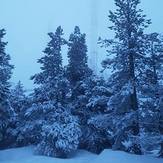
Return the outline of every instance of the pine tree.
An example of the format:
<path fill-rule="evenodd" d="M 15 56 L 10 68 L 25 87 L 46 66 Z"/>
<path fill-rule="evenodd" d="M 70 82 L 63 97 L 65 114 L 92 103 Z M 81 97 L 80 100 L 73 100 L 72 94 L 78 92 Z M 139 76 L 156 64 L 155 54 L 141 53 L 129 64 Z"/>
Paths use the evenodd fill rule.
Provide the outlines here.
<path fill-rule="evenodd" d="M 32 79 L 33 79 L 35 84 L 45 84 L 48 80 L 50 81 L 52 80 L 63 71 L 62 64 L 62 58 L 61 51 L 62 45 L 65 45 L 66 43 L 65 39 L 63 39 L 63 30 L 60 25 L 56 30 L 55 34 L 53 33 L 48 33 L 49 36 L 51 40 L 50 41 L 48 44 L 47 48 L 43 51 L 45 55 L 45 56 L 38 60 L 38 63 L 42 65 L 41 68 L 42 72 L 39 73 L 33 76 Z"/>
<path fill-rule="evenodd" d="M 86 35 L 85 34 L 81 34 L 80 30 L 78 26 L 76 26 L 73 33 L 70 35 L 69 42 L 68 47 L 69 45 L 68 54 L 69 63 L 67 67 L 67 73 L 66 71 L 67 77 L 72 85 L 74 85 L 79 81 L 80 81 L 86 77 L 90 74 L 91 74 L 91 71 L 88 66 L 87 61 L 88 57 L 87 54 L 87 50 L 86 41 L 85 39 Z"/>
<path fill-rule="evenodd" d="M 103 44 L 109 48 L 108 52 L 111 56 L 102 63 L 104 68 L 112 68 L 112 74 L 109 80 L 110 84 L 114 91 L 114 96 L 111 98 L 109 103 L 110 107 L 114 109 L 119 114 L 124 114 L 128 112 L 135 112 L 135 118 L 131 117 L 133 118 L 133 122 L 130 128 L 133 135 L 139 135 L 139 130 L 138 107 L 138 96 L 137 92 L 138 90 L 139 81 L 137 77 L 141 74 L 144 67 L 146 59 L 145 55 L 144 36 L 144 29 L 150 24 L 150 20 L 146 20 L 145 15 L 142 14 L 142 10 L 138 8 L 139 3 L 140 5 L 140 0 L 115 0 L 115 4 L 117 8 L 115 12 L 110 11 L 109 18 L 113 25 L 109 28 L 115 32 L 115 39 L 107 39 L 102 41 Z M 133 142 L 133 149 L 129 149 L 131 152 L 140 153 L 140 151 Z M 120 142 L 114 145 L 116 149 L 122 148 L 120 144 L 122 140 L 114 142 Z M 128 130 L 129 128 L 128 126 L 126 127 L 123 126 L 122 130 Z M 122 134 L 123 132 L 119 132 Z"/>
<path fill-rule="evenodd" d="M 155 147 L 155 148 L 159 146 L 160 142 L 159 138 L 160 136 L 160 128 L 161 112 L 159 108 L 159 103 L 161 96 L 162 93 L 161 88 L 161 82 L 162 78 L 161 75 L 162 71 L 163 55 L 162 56 L 163 48 L 163 43 L 161 37 L 161 35 L 155 32 L 150 34 L 145 35 L 146 53 L 147 53 L 146 58 L 146 66 L 144 70 L 145 74 L 144 72 L 139 78 L 141 79 L 141 86 L 139 90 L 140 93 L 141 91 L 141 95 L 139 98 L 140 107 L 141 109 L 139 119 L 140 117 L 142 131 L 141 135 L 142 145 L 144 153 L 149 152 L 149 149 L 150 150 Z M 149 140 L 147 141 L 144 140 Z"/>
<path fill-rule="evenodd" d="M 100 127 L 98 125 L 94 124 L 92 119 L 93 119 L 98 122 L 99 117 L 105 117 L 105 115 L 108 111 L 108 107 L 107 104 L 111 95 L 111 91 L 108 87 L 106 81 L 102 78 L 98 77 L 94 75 L 92 75 L 80 82 L 80 85 L 78 85 L 78 95 L 73 104 L 74 108 L 74 114 L 78 116 L 80 120 L 80 124 L 82 129 L 82 136 L 80 146 L 81 148 L 98 154 L 103 150 L 106 148 L 111 147 L 109 141 L 107 137 L 107 130 L 104 129 L 104 126 Z M 98 123 L 103 123 L 103 122 L 102 118 L 101 120 L 102 121 Z"/>
<path fill-rule="evenodd" d="M 157 135 L 156 139 L 152 142 L 155 142 L 151 145 L 154 145 L 152 146 L 161 145 L 161 148 L 159 153 L 161 157 L 163 155 L 163 147 L 162 143 L 163 127 L 163 122 L 162 105 L 162 101 L 163 87 L 161 83 L 162 83 L 162 76 L 163 66 L 162 68 L 163 62 L 163 41 L 161 35 L 157 33 L 152 33 L 147 36 L 148 40 L 149 50 L 149 57 L 148 68 L 146 73 L 147 79 L 148 91 L 145 91 L 150 93 L 147 94 L 148 98 L 152 98 L 151 99 L 147 106 L 149 109 L 149 105 L 152 107 L 150 111 L 154 114 L 151 117 L 151 122 L 149 126 L 148 124 L 148 128 L 153 128 L 149 130 L 152 132 L 155 132 L 155 135 Z M 160 140 L 158 140 L 158 135 L 160 136 Z M 153 122 L 153 125 L 150 125 L 152 124 Z M 161 140 L 161 144 L 160 142 Z"/>
<path fill-rule="evenodd" d="M 20 80 L 12 90 L 11 88 L 10 95 L 10 101 L 11 105 L 14 110 L 16 114 L 19 114 L 27 104 L 28 102 L 28 98 L 25 94 L 26 92 L 22 83 L 21 82 Z"/>
<path fill-rule="evenodd" d="M 34 80 L 34 83 L 39 85 L 41 86 L 36 89 L 35 90 L 35 95 L 38 99 L 39 100 L 45 101 L 50 100 L 54 100 L 59 101 L 64 100 L 66 93 L 66 92 L 68 89 L 67 84 L 68 86 L 68 82 L 64 76 L 64 70 L 62 64 L 62 59 L 61 50 L 62 46 L 66 44 L 66 40 L 62 37 L 63 35 L 63 31 L 61 27 L 59 26 L 56 31 L 55 34 L 51 33 L 48 34 L 51 40 L 50 41 L 48 44 L 47 48 L 43 51 L 45 54 L 45 56 L 38 60 L 38 64 L 39 63 L 42 65 L 41 68 L 42 71 L 31 78 L 32 79 Z"/>
<path fill-rule="evenodd" d="M 48 47 L 44 50 L 45 56 L 37 61 L 42 65 L 41 72 L 33 76 L 34 82 L 39 85 L 35 90 L 33 96 L 34 94 L 34 102 L 32 106 L 27 111 L 25 115 L 27 119 L 27 124 L 26 122 L 25 128 L 27 132 L 30 131 L 34 133 L 28 136 L 29 142 L 33 143 L 38 144 L 37 149 L 37 153 L 49 156 L 60 157 L 65 157 L 71 152 L 77 149 L 79 143 L 80 133 L 80 129 L 78 125 L 78 118 L 77 118 L 71 114 L 70 109 L 67 105 L 67 95 L 70 89 L 68 80 L 66 79 L 64 69 L 62 65 L 61 47 L 66 43 L 65 38 L 64 40 L 62 36 L 64 31 L 59 26 L 54 34 L 48 33 L 51 39 L 49 43 L 48 42 Z M 32 126 L 29 129 L 29 125 Z M 24 133 L 20 134 L 24 136 Z"/>
<path fill-rule="evenodd" d="M 159 87 L 161 80 L 162 76 L 161 71 L 162 71 L 163 55 L 163 41 L 160 34 L 156 33 L 152 33 L 150 34 L 145 35 L 146 47 L 147 47 L 146 50 L 147 55 L 146 60 L 147 60 L 146 63 L 145 73 L 143 75 L 144 78 L 142 84 L 146 84 L 147 88 L 148 86 L 150 87 L 149 89 L 153 92 L 148 92 L 152 94 L 149 94 L 154 96 L 152 97 L 157 99 L 159 95 Z"/>
<path fill-rule="evenodd" d="M 25 112 L 27 108 L 29 108 L 31 103 L 30 102 L 29 98 L 25 93 L 24 87 L 23 86 L 21 82 L 19 81 L 14 87 L 10 89 L 9 98 L 8 97 L 10 104 L 11 107 L 14 112 L 14 114 L 8 127 L 6 131 L 7 141 L 9 145 L 9 147 L 14 147 L 26 145 L 24 143 L 20 142 L 19 137 L 19 136 L 21 133 L 21 131 L 25 125 L 25 120 L 23 115 Z"/>
<path fill-rule="evenodd" d="M 6 134 L 5 136 L 6 128 L 8 127 L 11 114 L 13 113 L 8 100 L 9 94 L 10 85 L 9 80 L 10 79 L 12 74 L 11 69 L 12 71 L 13 67 L 9 62 L 10 61 L 10 57 L 7 53 L 6 55 L 5 49 L 7 44 L 6 42 L 3 42 L 3 38 L 5 34 L 6 34 L 4 29 L 1 29 L 0 32 L 0 148 L 2 148 L 6 146 L 8 144 L 5 144 Z"/>

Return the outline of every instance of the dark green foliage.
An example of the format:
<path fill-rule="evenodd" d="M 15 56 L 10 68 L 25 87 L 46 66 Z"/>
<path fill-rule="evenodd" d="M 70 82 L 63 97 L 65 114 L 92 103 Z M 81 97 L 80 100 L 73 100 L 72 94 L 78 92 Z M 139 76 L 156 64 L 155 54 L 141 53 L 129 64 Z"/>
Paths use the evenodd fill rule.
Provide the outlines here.
<path fill-rule="evenodd" d="M 10 105 L 8 98 L 9 98 L 10 86 L 9 79 L 10 79 L 12 74 L 11 70 L 13 69 L 13 66 L 9 64 L 10 58 L 11 57 L 7 54 L 6 54 L 5 50 L 7 43 L 5 42 L 3 42 L 3 38 L 5 34 L 6 34 L 4 29 L 1 29 L 0 32 L 0 148 L 4 148 L 8 146 L 6 131 L 10 123 L 11 117 L 14 113 Z"/>
<path fill-rule="evenodd" d="M 37 144 L 36 153 L 48 156 L 59 157 L 66 157 L 72 152 L 78 148 L 79 140 L 81 133 L 77 118 L 71 114 L 71 109 L 67 106 L 69 93 L 70 93 L 70 85 L 68 81 L 65 76 L 65 71 L 62 65 L 62 59 L 61 50 L 62 46 L 68 43 L 62 38 L 63 30 L 59 26 L 54 34 L 48 33 L 51 39 L 47 47 L 44 52 L 46 55 L 37 61 L 41 64 L 41 72 L 33 76 L 32 79 L 34 79 L 34 83 L 39 85 L 35 89 L 33 95 L 33 104 L 31 108 L 27 110 L 26 114 L 25 114 L 28 118 L 26 126 L 28 127 L 28 123 L 33 125 L 28 128 L 32 129 L 32 134 L 29 138 L 33 141 L 29 141 L 32 143 Z"/>
<path fill-rule="evenodd" d="M 107 86 L 106 82 L 102 78 L 98 78 L 97 76 L 92 75 L 84 80 L 77 83 L 76 87 L 74 87 L 72 94 L 76 97 L 74 101 L 73 102 L 73 106 L 72 113 L 78 116 L 80 120 L 81 129 L 82 131 L 82 135 L 80 143 L 80 148 L 96 153 L 100 153 L 105 147 L 110 147 L 110 143 L 108 139 L 107 138 L 106 130 L 101 129 L 96 126 L 95 126 L 90 123 L 89 122 L 92 117 L 98 117 L 99 115 L 104 116 L 105 112 L 109 112 L 107 104 L 111 95 L 111 91 Z"/>
<path fill-rule="evenodd" d="M 88 66 L 87 61 L 87 49 L 85 37 L 86 36 L 85 34 L 81 34 L 79 27 L 76 26 L 74 30 L 74 33 L 71 34 L 69 40 L 68 46 L 69 46 L 68 52 L 68 56 L 69 62 L 67 68 L 66 74 L 68 79 L 72 85 L 75 85 L 77 82 L 82 80 L 91 74 L 91 71 Z"/>
<path fill-rule="evenodd" d="M 48 33 L 49 36 L 51 40 L 50 41 L 48 44 L 47 48 L 43 51 L 45 55 L 45 56 L 38 60 L 38 64 L 39 62 L 42 66 L 41 67 L 42 72 L 39 73 L 30 78 L 34 80 L 34 83 L 39 84 L 44 84 L 48 81 L 50 81 L 54 79 L 57 75 L 61 74 L 63 70 L 62 66 L 62 62 L 61 47 L 66 44 L 66 43 L 65 39 L 62 38 L 63 34 L 63 30 L 62 30 L 61 26 L 59 26 L 56 31 L 54 35 L 54 33 Z"/>
<path fill-rule="evenodd" d="M 109 18 L 113 25 L 109 28 L 116 33 L 114 39 L 110 39 L 102 40 L 102 46 L 106 46 L 110 50 L 107 50 L 108 54 L 108 59 L 104 60 L 102 64 L 105 69 L 108 68 L 112 70 L 111 75 L 109 79 L 109 85 L 113 90 L 113 95 L 110 99 L 108 103 L 108 107 L 114 111 L 114 117 L 118 117 L 120 116 L 124 117 L 124 125 L 118 129 L 118 135 L 115 136 L 114 148 L 137 153 L 141 153 L 141 149 L 137 149 L 140 145 L 132 139 L 130 138 L 139 136 L 139 113 L 138 115 L 139 107 L 138 92 L 140 84 L 141 79 L 140 77 L 145 67 L 147 61 L 146 56 L 146 47 L 147 47 L 144 43 L 144 29 L 150 24 L 150 20 L 146 20 L 146 16 L 142 14 L 142 10 L 139 9 L 138 6 L 141 2 L 138 0 L 115 0 L 116 10 L 115 12 L 110 11 Z M 132 146 L 129 150 L 128 147 L 123 146 L 123 141 L 131 141 Z M 134 120 L 128 119 L 129 115 L 134 113 Z M 131 123 L 128 123 L 128 120 L 130 120 Z"/>
<path fill-rule="evenodd" d="M 15 114 L 13 118 L 12 116 L 12 122 L 7 130 L 8 136 L 8 140 L 10 140 L 10 146 L 22 146 L 30 144 L 30 140 L 27 144 L 27 141 L 30 139 L 27 139 L 27 135 L 30 135 L 31 131 L 28 132 L 30 133 L 26 133 L 24 134 L 24 139 L 22 138 L 23 139 L 19 138 L 22 136 L 23 137 L 21 134 L 22 134 L 25 128 L 26 118 L 25 120 L 24 114 L 26 111 L 31 105 L 31 101 L 30 96 L 27 96 L 23 86 L 21 82 L 19 81 L 14 88 L 11 89 L 9 98 L 10 104 L 13 109 Z M 25 135 L 26 134 L 26 137 Z"/>

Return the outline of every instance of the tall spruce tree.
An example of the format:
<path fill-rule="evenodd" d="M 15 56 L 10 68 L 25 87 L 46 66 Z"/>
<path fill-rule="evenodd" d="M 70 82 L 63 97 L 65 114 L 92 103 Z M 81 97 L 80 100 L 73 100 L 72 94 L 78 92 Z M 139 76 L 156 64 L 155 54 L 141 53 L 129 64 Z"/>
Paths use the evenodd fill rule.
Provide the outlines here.
<path fill-rule="evenodd" d="M 61 50 L 62 46 L 66 44 L 66 40 L 62 38 L 63 34 L 63 31 L 61 27 L 62 26 L 59 26 L 56 31 L 55 34 L 51 33 L 48 34 L 51 40 L 50 41 L 48 44 L 47 48 L 43 51 L 45 54 L 45 56 L 38 60 L 38 64 L 39 63 L 42 65 L 41 68 L 42 71 L 31 78 L 32 79 L 34 80 L 34 83 L 40 85 L 40 87 L 36 89 L 35 90 L 35 95 L 41 98 L 40 100 L 46 101 L 52 99 L 50 100 L 54 100 L 54 99 L 58 101 L 60 99 L 61 101 L 61 98 L 64 99 L 65 94 L 64 90 L 65 92 L 67 89 L 67 85 L 66 87 L 67 81 L 64 77 L 64 70 L 62 64 L 62 59 Z"/>
<path fill-rule="evenodd" d="M 66 99 L 69 92 L 69 83 L 65 76 L 64 72 L 64 68 L 62 66 L 62 62 L 61 47 L 67 43 L 63 37 L 63 29 L 59 26 L 54 34 L 52 33 L 48 33 L 51 39 L 49 43 L 48 42 L 48 47 L 44 50 L 45 56 L 37 61 L 42 65 L 41 72 L 33 76 L 34 82 L 39 85 L 34 92 L 34 103 L 31 108 L 28 109 L 25 115 L 27 119 L 27 124 L 26 122 L 25 129 L 27 133 L 29 130 L 34 133 L 33 135 L 25 134 L 29 136 L 28 137 L 29 142 L 38 144 L 37 149 L 37 153 L 49 156 L 60 157 L 66 157 L 71 152 L 77 149 L 79 143 L 79 139 L 81 132 L 78 123 L 78 118 L 77 118 L 71 114 L 70 109 L 67 105 Z M 29 124 L 30 125 L 34 126 L 29 128 Z M 24 133 L 21 134 L 24 135 Z"/>
<path fill-rule="evenodd" d="M 138 8 L 139 3 L 140 5 L 140 0 L 115 0 L 115 4 L 117 8 L 115 12 L 110 11 L 109 18 L 114 25 L 108 28 L 115 32 L 115 39 L 108 39 L 101 41 L 105 46 L 109 47 L 108 52 L 111 56 L 102 63 L 104 68 L 112 68 L 112 73 L 109 79 L 110 86 L 114 89 L 114 97 L 113 95 L 109 102 L 109 107 L 114 109 L 119 114 L 124 114 L 128 112 L 134 113 L 135 117 L 131 116 L 132 123 L 125 124 L 122 128 L 122 131 L 119 132 L 116 138 L 114 147 L 117 149 L 121 148 L 122 142 L 123 137 L 121 134 L 128 132 L 124 130 L 133 130 L 129 131 L 134 135 L 139 135 L 139 130 L 138 107 L 139 109 L 138 100 L 138 91 L 139 81 L 137 77 L 141 74 L 145 66 L 146 59 L 145 55 L 144 36 L 144 29 L 150 24 L 150 20 L 146 20 L 146 16 L 142 14 L 142 10 Z M 126 150 L 136 153 L 141 153 L 139 148 L 134 142 L 131 148 Z"/>
<path fill-rule="evenodd" d="M 10 57 L 5 51 L 5 50 L 7 43 L 3 41 L 3 38 L 5 34 L 6 34 L 4 29 L 1 29 L 0 32 L 0 148 L 2 148 L 6 146 L 8 144 L 5 144 L 6 135 L 5 133 L 7 128 L 9 124 L 9 120 L 12 113 L 12 109 L 10 106 L 8 99 L 10 86 L 9 79 L 11 78 L 13 66 L 9 63 L 10 59 Z"/>
<path fill-rule="evenodd" d="M 74 85 L 79 81 L 83 80 L 86 77 L 91 74 L 91 71 L 88 66 L 87 61 L 88 58 L 87 53 L 86 38 L 85 40 L 86 35 L 81 33 L 79 28 L 80 27 L 76 26 L 73 33 L 70 35 L 69 42 L 68 47 L 69 45 L 68 53 L 69 65 L 68 63 L 67 70 L 67 77 L 72 85 Z"/>
<path fill-rule="evenodd" d="M 66 43 L 65 39 L 62 38 L 63 34 L 63 30 L 62 30 L 61 26 L 59 26 L 56 31 L 54 35 L 54 33 L 48 33 L 49 36 L 51 40 L 50 41 L 48 44 L 48 45 L 43 52 L 45 53 L 45 56 L 38 60 L 38 63 L 42 65 L 41 68 L 42 72 L 33 76 L 32 79 L 34 79 L 34 83 L 39 84 L 44 84 L 48 81 L 46 80 L 52 80 L 58 75 L 61 73 L 62 73 L 63 68 L 62 67 L 62 62 L 61 47 Z"/>

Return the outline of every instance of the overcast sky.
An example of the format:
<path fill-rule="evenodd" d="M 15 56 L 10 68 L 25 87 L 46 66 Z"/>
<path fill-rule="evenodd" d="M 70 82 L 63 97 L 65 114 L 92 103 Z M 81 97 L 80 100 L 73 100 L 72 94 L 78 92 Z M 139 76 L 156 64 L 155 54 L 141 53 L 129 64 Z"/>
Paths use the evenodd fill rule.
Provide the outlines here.
<path fill-rule="evenodd" d="M 39 64 L 36 63 L 41 56 L 42 52 L 46 46 L 48 39 L 47 33 L 55 30 L 60 24 L 64 30 L 65 35 L 66 39 L 72 31 L 75 25 L 80 26 L 82 32 L 87 34 L 87 42 L 89 46 L 89 52 L 91 48 L 96 48 L 90 44 L 96 42 L 92 40 L 92 31 L 98 30 L 95 36 L 100 35 L 98 36 L 107 37 L 110 35 L 106 27 L 110 25 L 107 18 L 108 11 L 114 9 L 114 0 L 0 0 L 0 28 L 5 28 L 7 32 L 5 39 L 8 42 L 7 51 L 11 56 L 12 62 L 15 66 L 12 82 L 22 81 L 26 88 L 30 89 L 33 85 L 33 82 L 29 80 L 30 76 L 38 72 L 39 72 Z M 153 24 L 151 25 L 148 31 L 150 32 L 154 31 L 163 33 L 163 0 L 142 0 L 142 8 L 147 16 L 152 19 Z M 98 62 L 100 62 L 100 58 L 104 57 L 103 51 L 98 51 Z M 97 28 L 92 28 L 91 24 L 94 20 Z M 93 5 L 94 2 L 97 1 L 97 5 Z M 92 15 L 95 15 L 96 19 L 92 18 Z M 95 10 L 97 10 L 97 14 L 95 14 Z"/>

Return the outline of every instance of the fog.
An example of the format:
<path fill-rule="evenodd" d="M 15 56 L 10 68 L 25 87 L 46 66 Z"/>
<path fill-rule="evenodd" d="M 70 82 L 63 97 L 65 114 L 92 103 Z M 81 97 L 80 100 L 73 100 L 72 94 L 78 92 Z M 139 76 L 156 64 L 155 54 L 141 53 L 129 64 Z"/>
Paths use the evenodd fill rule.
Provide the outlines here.
<path fill-rule="evenodd" d="M 61 25 L 64 30 L 65 36 L 68 40 L 69 33 L 73 32 L 74 26 L 78 25 L 81 29 L 81 33 L 82 32 L 87 34 L 87 41 L 89 53 L 89 62 L 91 67 L 94 68 L 95 64 L 100 70 L 100 63 L 103 57 L 104 59 L 106 54 L 103 49 L 102 51 L 96 44 L 98 36 L 105 37 L 111 37 L 112 35 L 107 28 L 110 24 L 107 17 L 109 10 L 114 10 L 114 0 L 0 0 L 0 28 L 5 28 L 7 32 L 5 39 L 8 43 L 6 51 L 11 55 L 12 60 L 12 64 L 14 64 L 15 68 L 13 73 L 12 82 L 15 83 L 19 80 L 21 80 L 26 88 L 31 89 L 33 86 L 33 82 L 29 80 L 30 76 L 38 72 L 39 72 L 39 67 L 40 65 L 36 63 L 38 59 L 42 56 L 42 52 L 46 46 L 48 39 L 47 32 L 55 32 L 57 26 Z M 142 0 L 141 8 L 143 9 L 145 14 L 147 14 L 148 18 L 151 18 L 153 23 L 148 30 L 148 32 L 163 32 L 163 14 L 162 10 L 163 2 L 162 0 Z M 97 55 L 97 59 L 93 58 L 92 52 L 95 52 Z M 64 52 L 64 61 L 66 64 L 66 55 Z"/>

